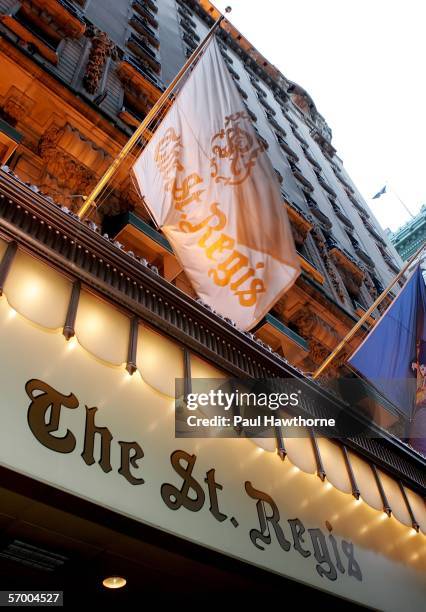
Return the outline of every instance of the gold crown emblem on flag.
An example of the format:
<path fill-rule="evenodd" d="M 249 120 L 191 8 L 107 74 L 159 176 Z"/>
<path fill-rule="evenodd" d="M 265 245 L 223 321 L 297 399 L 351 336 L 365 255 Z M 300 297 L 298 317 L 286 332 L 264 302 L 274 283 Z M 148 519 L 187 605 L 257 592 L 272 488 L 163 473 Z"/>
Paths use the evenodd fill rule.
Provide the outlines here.
<path fill-rule="evenodd" d="M 256 138 L 247 131 L 241 128 L 240 124 L 240 120 L 250 120 L 246 112 L 241 111 L 225 117 L 225 123 L 224 127 L 212 137 L 211 177 L 217 182 L 221 182 L 225 185 L 238 185 L 244 182 L 250 175 L 259 154 L 265 150 L 263 143 L 259 142 Z M 224 165 L 224 161 L 229 162 Z M 221 145 L 223 141 L 224 146 Z"/>

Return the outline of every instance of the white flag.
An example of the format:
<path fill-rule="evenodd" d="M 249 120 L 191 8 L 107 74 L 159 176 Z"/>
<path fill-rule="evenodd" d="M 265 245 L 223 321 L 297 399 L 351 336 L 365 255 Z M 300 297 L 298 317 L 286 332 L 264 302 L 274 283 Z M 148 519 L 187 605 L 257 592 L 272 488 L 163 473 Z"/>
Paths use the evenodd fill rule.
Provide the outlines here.
<path fill-rule="evenodd" d="M 169 111 L 133 167 L 141 192 L 155 219 L 170 243 L 197 295 L 219 313 L 232 319 L 243 330 L 252 328 L 292 284 L 301 272 L 288 218 L 274 170 L 248 116 L 239 93 L 223 60 L 216 42 L 212 40 L 185 83 Z"/>

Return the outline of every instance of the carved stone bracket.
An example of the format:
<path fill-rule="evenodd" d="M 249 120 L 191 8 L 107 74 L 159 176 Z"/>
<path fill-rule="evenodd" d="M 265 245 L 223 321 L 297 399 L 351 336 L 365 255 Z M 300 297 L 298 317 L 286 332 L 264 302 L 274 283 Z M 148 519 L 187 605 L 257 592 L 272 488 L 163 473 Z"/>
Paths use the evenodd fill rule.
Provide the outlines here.
<path fill-rule="evenodd" d="M 339 336 L 331 325 L 317 314 L 312 311 L 308 306 L 304 306 L 302 309 L 298 310 L 292 318 L 292 322 L 296 327 L 300 335 L 311 342 L 312 340 L 316 340 L 322 343 L 326 348 L 326 350 L 332 350 L 336 345 L 339 340 Z"/>
<path fill-rule="evenodd" d="M 329 277 L 336 292 L 342 302 L 344 302 L 345 298 L 345 293 L 342 287 L 341 280 L 332 262 L 325 244 L 325 240 L 319 227 L 315 225 L 311 233 L 313 237 L 321 257 L 329 275 Z"/>
<path fill-rule="evenodd" d="M 38 153 L 45 162 L 45 175 L 42 184 L 40 185 L 41 189 L 51 194 L 58 187 L 63 187 L 69 195 L 80 194 L 86 194 L 94 186 L 96 179 L 94 172 L 62 148 L 61 141 L 67 131 L 67 126 L 59 126 L 52 124 L 48 130 L 44 133 L 40 139 L 38 147 Z M 75 200 L 72 204 L 79 204 Z"/>
<path fill-rule="evenodd" d="M 88 60 L 83 78 L 83 84 L 85 88 L 90 94 L 94 94 L 97 90 L 100 82 L 102 78 L 106 62 L 109 57 L 117 58 L 117 53 L 116 46 L 109 38 L 105 32 L 101 31 L 93 27 L 87 31 L 87 36 L 91 38 L 92 42 Z"/>

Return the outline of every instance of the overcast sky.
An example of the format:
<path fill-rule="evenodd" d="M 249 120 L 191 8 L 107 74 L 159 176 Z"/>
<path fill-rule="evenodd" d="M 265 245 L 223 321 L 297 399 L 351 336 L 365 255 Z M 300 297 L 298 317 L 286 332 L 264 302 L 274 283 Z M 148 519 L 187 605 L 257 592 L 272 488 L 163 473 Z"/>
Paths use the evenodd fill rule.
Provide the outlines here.
<path fill-rule="evenodd" d="M 294 0 L 212 0 L 221 12 L 229 3 L 233 9 L 229 19 L 253 45 L 286 76 L 306 89 L 333 131 L 333 143 L 347 170 L 382 225 L 395 230 L 411 218 L 393 193 L 371 202 L 371 197 L 387 183 L 413 213 L 417 213 L 426 198 L 426 83 L 425 56 L 426 0 Z"/>

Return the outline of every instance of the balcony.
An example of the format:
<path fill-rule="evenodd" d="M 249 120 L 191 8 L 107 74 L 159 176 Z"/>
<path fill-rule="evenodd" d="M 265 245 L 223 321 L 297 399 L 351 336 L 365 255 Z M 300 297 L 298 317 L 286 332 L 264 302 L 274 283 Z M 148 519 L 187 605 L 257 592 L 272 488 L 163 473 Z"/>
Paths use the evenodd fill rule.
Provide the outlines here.
<path fill-rule="evenodd" d="M 323 189 L 330 195 L 335 198 L 337 198 L 337 194 L 336 193 L 325 179 L 321 173 L 317 171 L 315 171 L 316 177 L 317 175 L 318 182 Z"/>
<path fill-rule="evenodd" d="M 145 114 L 149 109 L 160 97 L 163 86 L 161 82 L 147 65 L 143 66 L 138 62 L 128 56 L 124 56 L 122 60 L 117 66 L 117 75 L 122 82 L 124 89 L 124 106 L 119 113 L 119 117 L 126 123 L 132 127 L 139 125 L 140 121 L 138 120 L 142 110 Z M 144 101 L 145 105 L 143 109 L 138 110 L 136 115 L 134 111 L 138 101 L 138 96 Z M 129 108 L 126 108 L 126 98 L 130 99 L 132 103 Z"/>
<path fill-rule="evenodd" d="M 346 181 L 339 170 L 338 170 L 334 164 L 332 164 L 332 168 L 335 175 L 345 188 L 347 190 L 351 193 L 354 194 L 354 190 L 352 186 Z"/>
<path fill-rule="evenodd" d="M 199 35 L 195 32 L 191 26 L 186 20 L 182 19 L 181 18 L 180 23 L 180 24 L 182 28 L 188 36 L 198 44 L 201 40 Z M 232 62 L 230 58 L 228 59 Z"/>
<path fill-rule="evenodd" d="M 387 243 L 385 241 L 379 233 L 368 219 L 364 219 L 363 221 L 366 228 L 369 232 L 381 246 L 385 248 L 387 247 Z"/>
<path fill-rule="evenodd" d="M 157 13 L 158 11 L 158 9 L 155 1 L 153 0 L 144 0 L 144 2 L 149 8 L 152 12 Z"/>
<path fill-rule="evenodd" d="M 286 133 L 282 126 L 280 125 L 273 115 L 274 114 L 269 113 L 269 111 L 266 111 L 266 114 L 268 121 L 272 127 L 284 137 L 286 136 Z"/>
<path fill-rule="evenodd" d="M 321 223 L 323 227 L 327 229 L 331 229 L 332 223 L 329 217 L 321 210 L 316 201 L 312 198 L 310 194 L 305 191 L 304 190 L 304 194 L 310 211 Z"/>
<path fill-rule="evenodd" d="M 346 194 L 348 198 L 351 202 L 357 209 L 364 218 L 368 218 L 369 216 L 366 210 L 365 209 L 358 201 L 350 191 L 346 190 Z"/>
<path fill-rule="evenodd" d="M 129 20 L 130 25 L 134 28 L 137 32 L 146 37 L 150 44 L 158 48 L 159 46 L 159 39 L 157 34 L 154 29 L 150 26 L 148 21 L 144 18 L 138 17 L 137 15 L 133 15 Z"/>
<path fill-rule="evenodd" d="M 256 126 L 253 126 L 254 129 L 258 140 L 260 144 L 264 147 L 264 150 L 266 150 L 269 148 L 269 144 L 265 138 L 261 135 Z"/>
<path fill-rule="evenodd" d="M 192 17 L 192 13 L 187 8 L 182 5 L 178 7 L 178 13 L 185 21 L 189 23 L 191 27 L 195 29 L 198 25 L 190 18 Z"/>
<path fill-rule="evenodd" d="M 146 40 L 133 34 L 132 33 L 126 42 L 127 47 L 132 51 L 139 57 L 146 61 L 150 66 L 155 73 L 159 72 L 161 68 L 161 65 L 157 59 L 157 54 L 153 47 L 149 45 Z"/>
<path fill-rule="evenodd" d="M 293 119 L 288 111 L 282 108 L 281 109 L 283 114 L 292 127 L 296 129 L 298 128 L 298 125 Z"/>
<path fill-rule="evenodd" d="M 277 140 L 282 150 L 296 162 L 300 161 L 298 156 L 288 144 L 284 138 L 278 133 L 276 133 Z"/>
<path fill-rule="evenodd" d="M 316 170 L 321 171 L 322 169 L 321 165 L 317 162 L 313 156 L 312 156 L 307 147 L 302 147 L 306 158 L 310 163 Z"/>
<path fill-rule="evenodd" d="M 250 80 L 253 86 L 256 90 L 256 92 L 264 98 L 268 97 L 266 93 L 260 85 L 257 78 L 250 76 Z"/>
<path fill-rule="evenodd" d="M 118 113 L 118 117 L 125 123 L 129 126 L 133 128 L 137 128 L 143 120 L 144 116 L 132 108 L 131 109 L 124 105 Z"/>
<path fill-rule="evenodd" d="M 314 141 L 319 145 L 323 152 L 326 157 L 331 161 L 332 161 L 335 154 L 336 150 L 331 144 L 329 140 L 323 136 L 323 135 L 316 127 L 311 131 L 311 135 Z"/>
<path fill-rule="evenodd" d="M 238 73 L 233 69 L 232 68 L 229 64 L 227 64 L 227 68 L 229 72 L 235 81 L 239 81 L 240 79 L 240 77 Z M 257 121 L 257 118 L 256 119 Z"/>
<path fill-rule="evenodd" d="M 313 225 L 299 206 L 289 200 L 283 192 L 284 201 L 285 199 L 286 208 L 292 229 L 294 238 L 297 248 L 302 249 L 307 237 L 313 226 Z"/>
<path fill-rule="evenodd" d="M 359 242 L 350 234 L 348 234 L 350 240 L 355 251 L 360 259 L 365 263 L 366 263 L 369 268 L 373 269 L 375 266 L 374 262 L 361 246 Z"/>
<path fill-rule="evenodd" d="M 263 95 L 258 91 L 256 91 L 257 97 L 261 105 L 266 109 L 267 113 L 274 116 L 276 115 L 276 111 L 270 106 Z"/>
<path fill-rule="evenodd" d="M 247 94 L 238 83 L 235 83 L 235 85 L 241 96 L 244 100 L 246 100 L 248 99 L 248 95 Z"/>
<path fill-rule="evenodd" d="M 334 211 L 336 215 L 349 229 L 353 230 L 354 228 L 353 224 L 352 223 L 343 210 L 337 203 L 336 201 L 331 198 L 329 198 L 330 201 Z"/>
<path fill-rule="evenodd" d="M 288 158 L 288 162 L 292 171 L 293 175 L 303 186 L 307 191 L 312 192 L 314 191 L 314 188 L 311 182 L 305 177 L 300 169 L 294 161 L 290 158 Z"/>
<path fill-rule="evenodd" d="M 158 28 L 158 22 L 153 14 L 158 10 L 152 11 L 144 2 L 137 0 L 132 1 L 132 8 L 136 11 L 143 17 L 145 17 L 154 28 Z"/>
<path fill-rule="evenodd" d="M 292 131 L 295 137 L 304 147 L 308 147 L 309 146 L 307 141 L 302 137 L 297 128 L 294 128 L 294 126 L 292 126 Z"/>
<path fill-rule="evenodd" d="M 103 231 L 107 233 L 112 238 L 126 244 L 129 250 L 131 250 L 139 256 L 145 258 L 149 263 L 154 265 L 158 264 L 162 256 L 173 254 L 173 250 L 166 238 L 148 222 L 132 212 L 127 212 L 119 215 L 108 217 L 104 220 Z"/>
<path fill-rule="evenodd" d="M 243 100 L 243 103 L 245 107 L 247 113 L 250 118 L 253 122 L 257 122 L 257 117 L 253 111 L 248 107 L 247 103 Z"/>
<path fill-rule="evenodd" d="M 277 89 L 276 91 L 275 89 L 274 97 L 275 99 L 282 109 L 282 110 L 286 110 L 286 106 L 289 102 L 289 98 L 288 94 L 281 89 Z"/>

